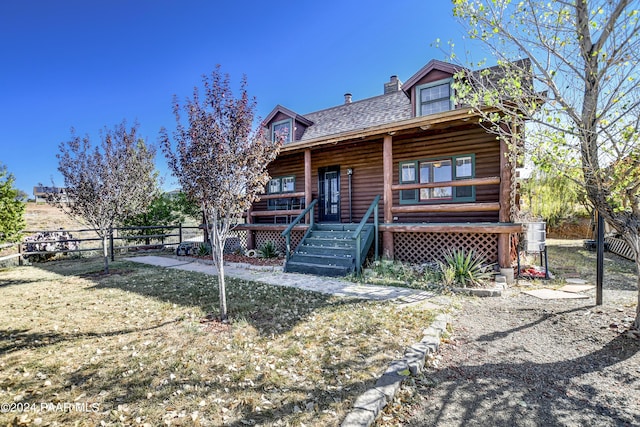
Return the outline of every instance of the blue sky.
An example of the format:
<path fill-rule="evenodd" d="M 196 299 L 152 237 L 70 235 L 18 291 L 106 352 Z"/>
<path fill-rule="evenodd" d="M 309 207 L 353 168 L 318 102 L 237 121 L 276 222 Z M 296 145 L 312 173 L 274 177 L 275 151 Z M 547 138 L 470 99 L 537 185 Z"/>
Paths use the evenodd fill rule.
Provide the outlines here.
<path fill-rule="evenodd" d="M 235 88 L 243 73 L 247 76 L 249 93 L 257 98 L 259 115 L 264 118 L 277 103 L 302 114 L 342 104 L 344 92 L 352 92 L 354 101 L 381 94 L 384 83 L 394 74 L 404 81 L 433 58 L 444 59 L 446 54 L 432 44 L 436 39 L 461 41 L 462 29 L 452 17 L 450 1 L 444 0 L 349 1 L 345 0 L 302 1 L 108 0 L 0 1 L 0 160 L 16 178 L 16 187 L 30 195 L 37 183 L 63 185 L 56 156 L 60 142 L 69 140 L 71 126 L 81 135 L 89 134 L 94 144 L 99 143 L 99 131 L 105 127 L 111 128 L 123 120 L 140 123 L 140 135 L 150 143 L 157 144 L 159 130 L 163 125 L 172 131 L 176 123 L 170 111 L 173 94 L 182 99 L 191 95 L 195 86 L 219 64 L 230 75 Z M 169 175 L 163 155 L 159 152 L 156 163 L 167 189 L 176 188 L 176 180 Z"/>

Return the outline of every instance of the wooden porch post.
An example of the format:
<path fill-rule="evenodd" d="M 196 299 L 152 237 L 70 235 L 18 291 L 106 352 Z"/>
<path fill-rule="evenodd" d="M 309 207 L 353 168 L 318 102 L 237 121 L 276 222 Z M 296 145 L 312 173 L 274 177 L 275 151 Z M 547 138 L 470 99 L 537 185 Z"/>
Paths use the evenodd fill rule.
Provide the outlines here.
<path fill-rule="evenodd" d="M 511 186 L 512 173 L 511 172 L 511 161 L 507 144 L 504 138 L 500 138 L 500 169 L 501 173 L 500 177 L 499 198 L 500 207 L 499 214 L 499 222 L 510 222 Z M 510 234 L 506 233 L 501 233 L 498 237 L 498 263 L 501 268 L 511 268 L 510 239 Z"/>
<path fill-rule="evenodd" d="M 392 137 L 391 135 L 385 135 L 383 142 L 383 185 L 384 223 L 389 224 L 393 222 L 393 216 L 392 212 L 393 200 L 392 183 L 393 185 L 393 160 Z M 383 257 L 389 259 L 394 259 L 393 237 L 393 233 L 390 231 L 383 231 L 382 242 Z"/>
<path fill-rule="evenodd" d="M 309 206 L 312 201 L 312 192 L 311 173 L 311 150 L 307 148 L 304 152 L 304 181 L 305 203 L 305 207 Z M 310 222 L 309 215 L 308 213 L 305 220 L 308 225 Z"/>
<path fill-rule="evenodd" d="M 247 230 L 246 242 L 247 250 L 254 249 L 255 249 L 255 238 L 253 230 Z M 253 210 L 251 206 L 248 210 L 246 220 L 247 224 L 252 224 L 253 222 L 253 218 L 251 214 Z"/>

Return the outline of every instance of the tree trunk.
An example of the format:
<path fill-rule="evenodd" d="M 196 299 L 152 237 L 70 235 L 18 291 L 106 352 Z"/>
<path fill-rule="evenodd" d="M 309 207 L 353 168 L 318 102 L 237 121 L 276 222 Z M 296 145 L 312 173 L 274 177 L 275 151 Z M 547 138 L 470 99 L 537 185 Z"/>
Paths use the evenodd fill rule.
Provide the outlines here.
<path fill-rule="evenodd" d="M 224 322 L 228 320 L 228 315 L 226 299 L 226 285 L 225 281 L 223 253 L 219 253 L 218 281 L 219 285 L 220 315 L 220 320 Z"/>
<path fill-rule="evenodd" d="M 223 250 L 224 244 L 219 245 L 219 237 L 214 229 L 212 232 L 214 238 L 210 239 L 212 252 L 213 261 L 218 273 L 219 296 L 220 312 L 220 320 L 224 322 L 228 320 L 228 314 L 226 298 L 226 285 L 224 267 L 224 252 Z"/>
<path fill-rule="evenodd" d="M 625 222 L 621 215 L 616 213 L 611 204 L 607 199 L 606 190 L 607 186 L 604 180 L 604 174 L 600 167 L 599 160 L 600 150 L 598 128 L 600 120 L 598 116 L 598 100 L 600 95 L 601 81 L 599 76 L 600 64 L 600 50 L 605 43 L 614 27 L 606 27 L 595 42 L 591 39 L 590 26 L 590 17 L 586 0 L 580 0 L 575 3 L 576 15 L 576 28 L 580 49 L 580 53 L 584 62 L 584 88 L 582 100 L 582 110 L 578 127 L 581 131 L 581 158 L 584 181 L 588 199 L 592 202 L 594 208 L 620 232 L 628 243 L 633 249 L 638 277 L 638 304 L 636 310 L 636 317 L 633 327 L 640 330 L 640 236 L 636 226 L 631 229 L 622 226 Z M 627 6 L 628 0 L 623 0 L 618 3 L 609 22 L 615 22 Z"/>
<path fill-rule="evenodd" d="M 104 273 L 107 274 L 109 273 L 108 258 L 108 239 L 107 232 L 103 232 L 102 239 L 103 252 L 104 260 Z"/>
<path fill-rule="evenodd" d="M 225 220 L 218 218 L 216 212 L 214 212 L 210 219 L 211 224 L 205 219 L 205 225 L 211 248 L 212 259 L 218 273 L 219 296 L 220 312 L 220 320 L 224 322 L 228 321 L 228 314 L 226 298 L 226 285 L 224 269 L 224 244 L 226 240 L 226 227 L 219 222 Z"/>

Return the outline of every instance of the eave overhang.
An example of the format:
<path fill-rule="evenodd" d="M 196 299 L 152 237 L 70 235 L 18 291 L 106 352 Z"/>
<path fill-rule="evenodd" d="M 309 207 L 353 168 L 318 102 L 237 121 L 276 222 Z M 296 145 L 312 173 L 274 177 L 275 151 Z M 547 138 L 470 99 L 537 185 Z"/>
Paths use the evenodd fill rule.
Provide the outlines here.
<path fill-rule="evenodd" d="M 430 129 L 443 128 L 480 119 L 480 115 L 472 109 L 468 108 L 462 108 L 433 115 L 418 117 L 363 129 L 344 132 L 304 141 L 298 141 L 284 145 L 280 149 L 281 153 L 287 152 L 287 153 L 328 145 L 334 145 L 343 142 L 356 140 L 371 139 L 378 136 L 393 135 L 399 132 L 408 131 L 414 129 L 418 129 L 425 131 Z M 488 112 L 494 109 L 487 109 Z"/>

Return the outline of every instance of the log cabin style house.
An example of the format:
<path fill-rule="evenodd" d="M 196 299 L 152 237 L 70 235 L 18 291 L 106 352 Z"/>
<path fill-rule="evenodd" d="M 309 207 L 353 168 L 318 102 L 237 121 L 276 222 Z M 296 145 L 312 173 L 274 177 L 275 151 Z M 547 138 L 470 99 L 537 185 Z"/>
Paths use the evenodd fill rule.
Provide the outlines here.
<path fill-rule="evenodd" d="M 441 258 L 443 251 L 449 248 L 473 249 L 504 269 L 512 266 L 511 235 L 521 232 L 521 226 L 510 221 L 514 199 L 514 166 L 507 155 L 508 144 L 485 130 L 471 110 L 454 104 L 452 84 L 454 75 L 460 67 L 433 59 L 403 84 L 395 75 L 384 85 L 384 94 L 356 101 L 347 93 L 342 105 L 302 115 L 278 104 L 262 122 L 270 136 L 284 135 L 285 140 L 278 156 L 269 166 L 270 180 L 265 193 L 247 214 L 247 222 L 238 228 L 246 230 L 248 248 L 259 248 L 269 240 L 288 253 L 284 270 L 330 275 L 343 275 L 359 270 L 367 256 L 377 255 L 405 262 L 422 263 Z"/>

